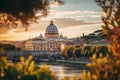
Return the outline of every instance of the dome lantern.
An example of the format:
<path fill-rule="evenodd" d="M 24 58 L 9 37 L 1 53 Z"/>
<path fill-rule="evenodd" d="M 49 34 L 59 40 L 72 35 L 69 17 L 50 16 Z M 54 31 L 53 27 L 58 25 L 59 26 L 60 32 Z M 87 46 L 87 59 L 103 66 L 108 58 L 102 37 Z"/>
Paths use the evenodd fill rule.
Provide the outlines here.
<path fill-rule="evenodd" d="M 52 19 L 50 23 L 52 26 L 54 24 Z"/>

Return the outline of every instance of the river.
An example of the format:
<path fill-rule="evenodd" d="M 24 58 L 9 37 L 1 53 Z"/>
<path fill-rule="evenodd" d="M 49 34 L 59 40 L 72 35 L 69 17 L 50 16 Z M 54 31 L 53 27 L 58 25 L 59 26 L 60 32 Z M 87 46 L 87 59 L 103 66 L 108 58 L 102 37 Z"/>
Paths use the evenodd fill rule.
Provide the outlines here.
<path fill-rule="evenodd" d="M 74 80 L 72 78 L 76 76 L 80 78 L 81 76 L 81 72 L 84 71 L 74 67 L 72 67 L 61 65 L 48 65 L 50 66 L 50 70 L 55 73 L 56 73 L 57 80 L 60 80 L 64 78 L 65 77 L 69 77 L 70 80 Z"/>

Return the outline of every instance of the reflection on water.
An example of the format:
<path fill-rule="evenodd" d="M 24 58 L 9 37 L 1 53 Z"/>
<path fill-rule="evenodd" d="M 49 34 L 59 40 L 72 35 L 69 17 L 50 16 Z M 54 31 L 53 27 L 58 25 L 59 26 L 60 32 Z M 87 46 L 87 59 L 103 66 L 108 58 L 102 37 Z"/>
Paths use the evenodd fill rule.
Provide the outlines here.
<path fill-rule="evenodd" d="M 50 67 L 51 71 L 56 73 L 56 76 L 60 79 L 65 78 L 63 77 L 68 77 L 79 76 L 80 78 L 82 70 L 77 69 L 72 67 L 61 66 L 57 65 L 50 65 Z"/>

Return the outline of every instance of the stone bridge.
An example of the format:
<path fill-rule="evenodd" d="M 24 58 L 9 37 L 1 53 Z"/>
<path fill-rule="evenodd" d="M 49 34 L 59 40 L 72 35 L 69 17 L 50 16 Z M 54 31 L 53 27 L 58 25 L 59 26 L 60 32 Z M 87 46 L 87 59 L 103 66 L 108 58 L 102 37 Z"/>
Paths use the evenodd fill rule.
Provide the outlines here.
<path fill-rule="evenodd" d="M 19 60 L 20 56 L 23 56 L 24 58 L 28 58 L 29 55 L 32 55 L 35 60 L 45 59 L 52 60 L 61 60 L 63 58 L 61 54 L 61 52 L 51 51 L 52 52 L 48 51 L 50 52 L 46 51 L 7 51 L 5 52 L 8 60 Z"/>

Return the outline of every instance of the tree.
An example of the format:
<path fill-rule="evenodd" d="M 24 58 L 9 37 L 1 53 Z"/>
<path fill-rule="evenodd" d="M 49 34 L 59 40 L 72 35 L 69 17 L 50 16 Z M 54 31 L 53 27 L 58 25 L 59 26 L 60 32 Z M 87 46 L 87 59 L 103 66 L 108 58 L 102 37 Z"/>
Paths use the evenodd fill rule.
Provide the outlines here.
<path fill-rule="evenodd" d="M 85 57 L 86 57 L 90 56 L 90 52 L 91 48 L 90 46 L 83 46 L 81 47 L 82 51 L 81 49 L 81 54 Z"/>
<path fill-rule="evenodd" d="M 48 0 L 1 0 L 0 3 L 0 23 L 1 27 L 0 28 L 5 27 L 7 28 L 11 26 L 8 25 L 17 25 L 18 23 L 18 21 L 22 23 L 24 27 L 25 25 L 28 26 L 28 24 L 32 22 L 36 22 L 36 21 L 38 18 L 39 17 L 35 15 L 39 12 L 40 12 L 45 15 L 47 14 L 48 6 L 49 2 L 48 4 Z M 27 28 L 26 26 L 25 28 Z"/>
<path fill-rule="evenodd" d="M 16 47 L 18 51 L 19 50 L 21 49 L 19 48 L 14 46 L 15 45 L 7 44 L 0 44 L 0 48 L 3 48 L 5 50 L 16 50 Z"/>
<path fill-rule="evenodd" d="M 20 22 L 24 28 L 25 27 L 26 30 L 28 30 L 28 25 L 32 23 L 36 23 L 38 18 L 43 17 L 41 16 L 46 16 L 48 14 L 49 4 L 51 0 L 1 0 L 0 3 L 0 28 L 7 28 L 5 29 L 10 28 L 10 30 L 12 26 L 12 28 L 16 28 L 17 27 Z M 55 0 L 53 1 L 59 5 L 64 4 L 64 1 L 60 0 Z"/>
<path fill-rule="evenodd" d="M 5 56 L 5 50 L 2 48 L 0 48 L 0 56 Z"/>
<path fill-rule="evenodd" d="M 107 46 L 101 46 L 99 49 L 99 53 L 102 53 L 103 56 L 106 56 L 107 52 L 108 54 L 108 50 Z"/>
<path fill-rule="evenodd" d="M 2 54 L 6 53 L 5 52 L 3 48 L 0 48 L 0 53 Z"/>
<path fill-rule="evenodd" d="M 64 58 L 68 58 L 67 53 L 68 47 L 65 47 L 62 52 L 62 55 Z"/>
<path fill-rule="evenodd" d="M 83 72 L 82 77 L 83 80 L 120 80 L 120 0 L 96 0 L 96 1 L 98 4 L 103 10 L 104 14 L 102 18 L 102 20 L 104 24 L 103 26 L 102 24 L 103 32 L 107 37 L 108 41 L 110 42 L 110 46 L 108 46 L 108 50 L 112 52 L 109 55 L 108 53 L 106 57 L 101 56 L 103 55 L 101 53 L 99 57 L 100 58 L 96 58 L 96 55 L 93 55 L 92 59 L 92 63 L 87 65 L 88 66 L 91 68 L 91 72 Z"/>
<path fill-rule="evenodd" d="M 92 46 L 90 50 L 91 54 L 94 54 L 96 51 L 96 47 L 94 46 Z"/>
<path fill-rule="evenodd" d="M 77 57 L 81 57 L 82 56 L 81 52 L 81 48 L 75 48 L 73 51 L 74 56 Z"/>
<path fill-rule="evenodd" d="M 73 57 L 73 47 L 71 46 L 69 46 L 67 50 L 67 53 L 66 53 L 68 57 Z"/>
<path fill-rule="evenodd" d="M 80 48 L 80 45 L 73 45 L 73 48 Z"/>
<path fill-rule="evenodd" d="M 60 4 L 64 4 L 64 1 L 62 0 L 54 0 L 54 2 L 60 5 Z"/>
<path fill-rule="evenodd" d="M 33 57 L 32 56 L 28 56 L 30 57 L 26 60 L 22 57 L 20 58 L 20 62 L 16 63 L 17 64 L 8 65 L 6 61 L 8 61 L 4 58 L 6 57 L 1 57 L 0 55 L 0 75 L 1 73 L 0 78 L 2 80 L 27 80 L 25 79 L 32 80 L 55 80 L 55 75 L 52 73 L 51 72 L 49 68 L 50 67 L 46 65 L 40 66 L 42 67 L 35 66 L 35 64 L 33 60 Z"/>

